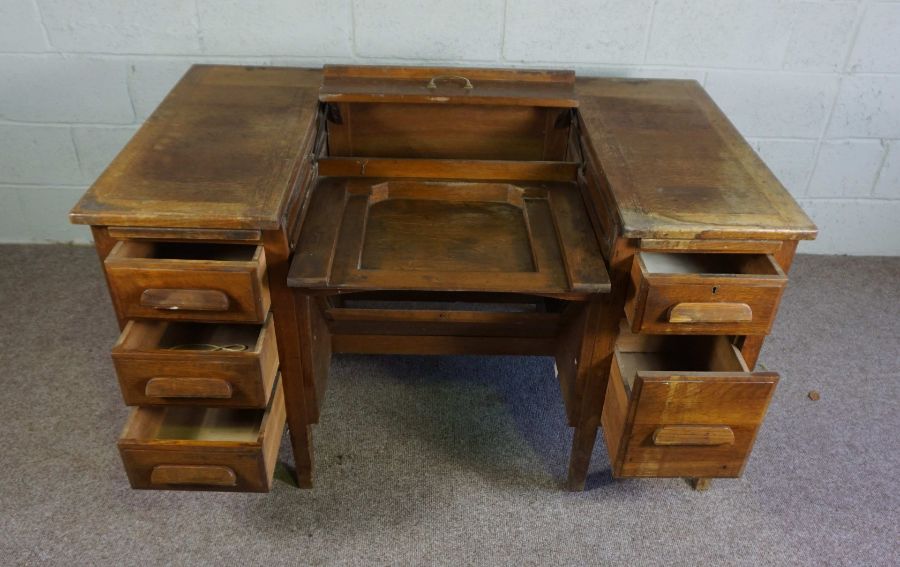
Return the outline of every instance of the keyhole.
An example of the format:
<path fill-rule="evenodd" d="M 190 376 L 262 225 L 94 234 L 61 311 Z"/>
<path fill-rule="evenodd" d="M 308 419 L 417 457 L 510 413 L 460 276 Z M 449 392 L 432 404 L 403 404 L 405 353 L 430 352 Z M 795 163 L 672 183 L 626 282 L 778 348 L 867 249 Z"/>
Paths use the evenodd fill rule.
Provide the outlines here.
<path fill-rule="evenodd" d="M 718 286 L 713 286 L 712 289 L 712 294 L 716 294 L 718 290 Z"/>

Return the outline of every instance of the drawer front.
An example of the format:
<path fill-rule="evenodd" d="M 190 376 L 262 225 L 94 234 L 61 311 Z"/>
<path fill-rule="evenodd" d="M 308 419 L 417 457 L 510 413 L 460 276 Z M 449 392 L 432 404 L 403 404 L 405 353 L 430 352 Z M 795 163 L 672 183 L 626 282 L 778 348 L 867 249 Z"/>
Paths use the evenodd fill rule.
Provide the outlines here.
<path fill-rule="evenodd" d="M 615 477 L 737 477 L 741 475 L 778 380 L 777 374 L 740 372 L 638 372 L 630 390 L 623 380 L 618 361 L 614 357 L 604 410 L 603 425 Z"/>
<path fill-rule="evenodd" d="M 633 332 L 685 334 L 765 334 L 770 331 L 787 279 L 770 255 L 745 255 L 753 259 L 757 273 L 734 274 L 672 273 L 652 273 L 643 259 L 645 254 L 637 253 L 633 264 L 625 312 Z"/>
<path fill-rule="evenodd" d="M 261 246 L 254 247 L 227 245 L 141 242 L 133 241 L 119 241 L 104 262 L 112 295 L 123 316 L 130 318 L 153 318 L 210 321 L 263 322 L 270 306 L 264 250 Z M 154 257 L 155 246 L 165 246 L 167 250 L 183 248 L 185 258 Z M 237 249 L 248 249 L 234 260 L 217 250 Z M 210 259 L 195 258 L 191 246 L 209 253 Z M 172 257 L 180 254 L 168 252 Z"/>
<path fill-rule="evenodd" d="M 270 490 L 285 422 L 284 398 L 278 383 L 270 406 L 262 418 L 258 440 L 253 442 L 198 441 L 189 439 L 164 441 L 142 438 L 138 433 L 140 426 L 135 424 L 147 419 L 150 412 L 164 411 L 159 408 L 135 408 L 119 444 L 120 455 L 131 485 L 134 489 L 205 490 L 251 492 L 266 492 Z"/>
<path fill-rule="evenodd" d="M 136 320 L 129 322 L 112 352 L 113 359 L 123 397 L 127 405 L 198 405 L 218 407 L 266 408 L 278 367 L 277 347 L 273 320 L 270 315 L 265 324 L 259 327 L 240 325 L 182 325 L 185 330 L 176 340 L 188 345 L 207 344 L 207 341 L 222 342 L 226 350 L 174 350 L 159 344 L 161 338 L 178 331 L 179 324 L 172 324 L 166 321 Z M 230 328 L 246 333 L 249 340 L 227 335 Z M 228 350 L 238 342 L 246 349 L 242 351 Z M 201 326 L 205 332 L 191 335 L 190 329 Z"/>

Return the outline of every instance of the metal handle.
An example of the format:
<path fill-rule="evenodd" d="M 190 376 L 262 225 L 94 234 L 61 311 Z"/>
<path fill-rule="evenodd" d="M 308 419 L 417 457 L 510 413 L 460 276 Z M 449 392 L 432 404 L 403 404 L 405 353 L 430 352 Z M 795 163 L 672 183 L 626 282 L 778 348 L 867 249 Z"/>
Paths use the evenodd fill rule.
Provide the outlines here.
<path fill-rule="evenodd" d="M 463 82 L 463 88 L 467 90 L 472 90 L 474 87 L 470 80 L 464 76 L 456 75 L 440 75 L 431 78 L 427 86 L 428 89 L 437 89 L 437 81 L 459 81 Z"/>

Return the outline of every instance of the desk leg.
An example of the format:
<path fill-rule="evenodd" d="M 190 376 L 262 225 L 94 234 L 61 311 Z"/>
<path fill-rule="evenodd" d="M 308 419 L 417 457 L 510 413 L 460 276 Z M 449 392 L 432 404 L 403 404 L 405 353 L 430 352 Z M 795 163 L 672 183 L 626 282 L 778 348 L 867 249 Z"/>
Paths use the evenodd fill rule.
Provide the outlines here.
<path fill-rule="evenodd" d="M 585 424 L 580 424 L 575 428 L 574 432 L 572 449 L 570 457 L 568 477 L 567 482 L 567 488 L 572 491 L 580 491 L 584 490 L 588 471 L 598 431 L 597 425 Z"/>
<path fill-rule="evenodd" d="M 309 393 L 315 388 L 305 383 L 302 365 L 300 327 L 298 320 L 298 308 L 294 292 L 287 285 L 287 277 L 291 255 L 288 241 L 284 231 L 264 231 L 264 238 L 269 286 L 277 340 L 282 384 L 284 390 L 287 419 L 296 466 L 296 474 L 298 485 L 303 488 L 311 488 L 313 481 L 313 452 L 311 426 L 315 421 L 316 399 Z"/>
<path fill-rule="evenodd" d="M 588 471 L 600 423 L 600 417 L 605 397 L 608 368 L 603 366 L 603 361 L 608 357 L 600 356 L 605 344 L 614 342 L 615 336 L 602 341 L 606 322 L 604 318 L 608 309 L 608 297 L 591 299 L 584 307 L 586 311 L 581 339 L 580 358 L 577 365 L 574 402 L 578 408 L 574 429 L 572 449 L 570 457 L 567 485 L 569 490 L 579 491 L 584 489 Z"/>
<path fill-rule="evenodd" d="M 570 491 L 579 491 L 584 489 L 604 405 L 611 364 L 628 286 L 628 276 L 636 242 L 620 238 L 614 245 L 610 262 L 610 270 L 613 292 L 595 297 L 588 303 L 582 339 L 582 357 L 578 364 L 575 401 L 578 406 L 567 485 Z"/>

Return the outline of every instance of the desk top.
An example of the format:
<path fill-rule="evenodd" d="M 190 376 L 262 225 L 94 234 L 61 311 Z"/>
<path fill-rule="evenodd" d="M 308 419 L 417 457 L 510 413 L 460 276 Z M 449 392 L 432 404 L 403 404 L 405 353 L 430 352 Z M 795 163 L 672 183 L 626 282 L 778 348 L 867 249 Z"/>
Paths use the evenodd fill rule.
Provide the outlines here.
<path fill-rule="evenodd" d="M 224 66 L 195 66 L 190 70 L 70 213 L 71 222 L 93 225 L 238 229 L 278 229 L 302 158 L 301 150 L 314 129 L 323 75 L 321 70 Z M 599 164 L 613 196 L 623 236 L 637 238 L 737 238 L 798 239 L 815 237 L 815 226 L 700 86 L 692 80 L 576 79 L 575 91 L 586 150 Z M 321 96 L 338 96 L 325 89 Z M 444 74 L 457 74 L 454 69 L 444 69 Z"/>
<path fill-rule="evenodd" d="M 301 158 L 301 148 L 316 118 L 321 71 L 304 69 L 222 66 L 193 66 L 71 212 L 71 222 L 96 225 L 241 229 L 277 229 Z"/>
<path fill-rule="evenodd" d="M 637 80 L 608 79 L 579 79 L 576 84 L 581 122 L 589 152 L 597 158 L 618 207 L 623 236 L 633 238 L 718 239 L 722 238 L 809 239 L 816 237 L 817 228 L 697 82 L 685 80 Z"/>

